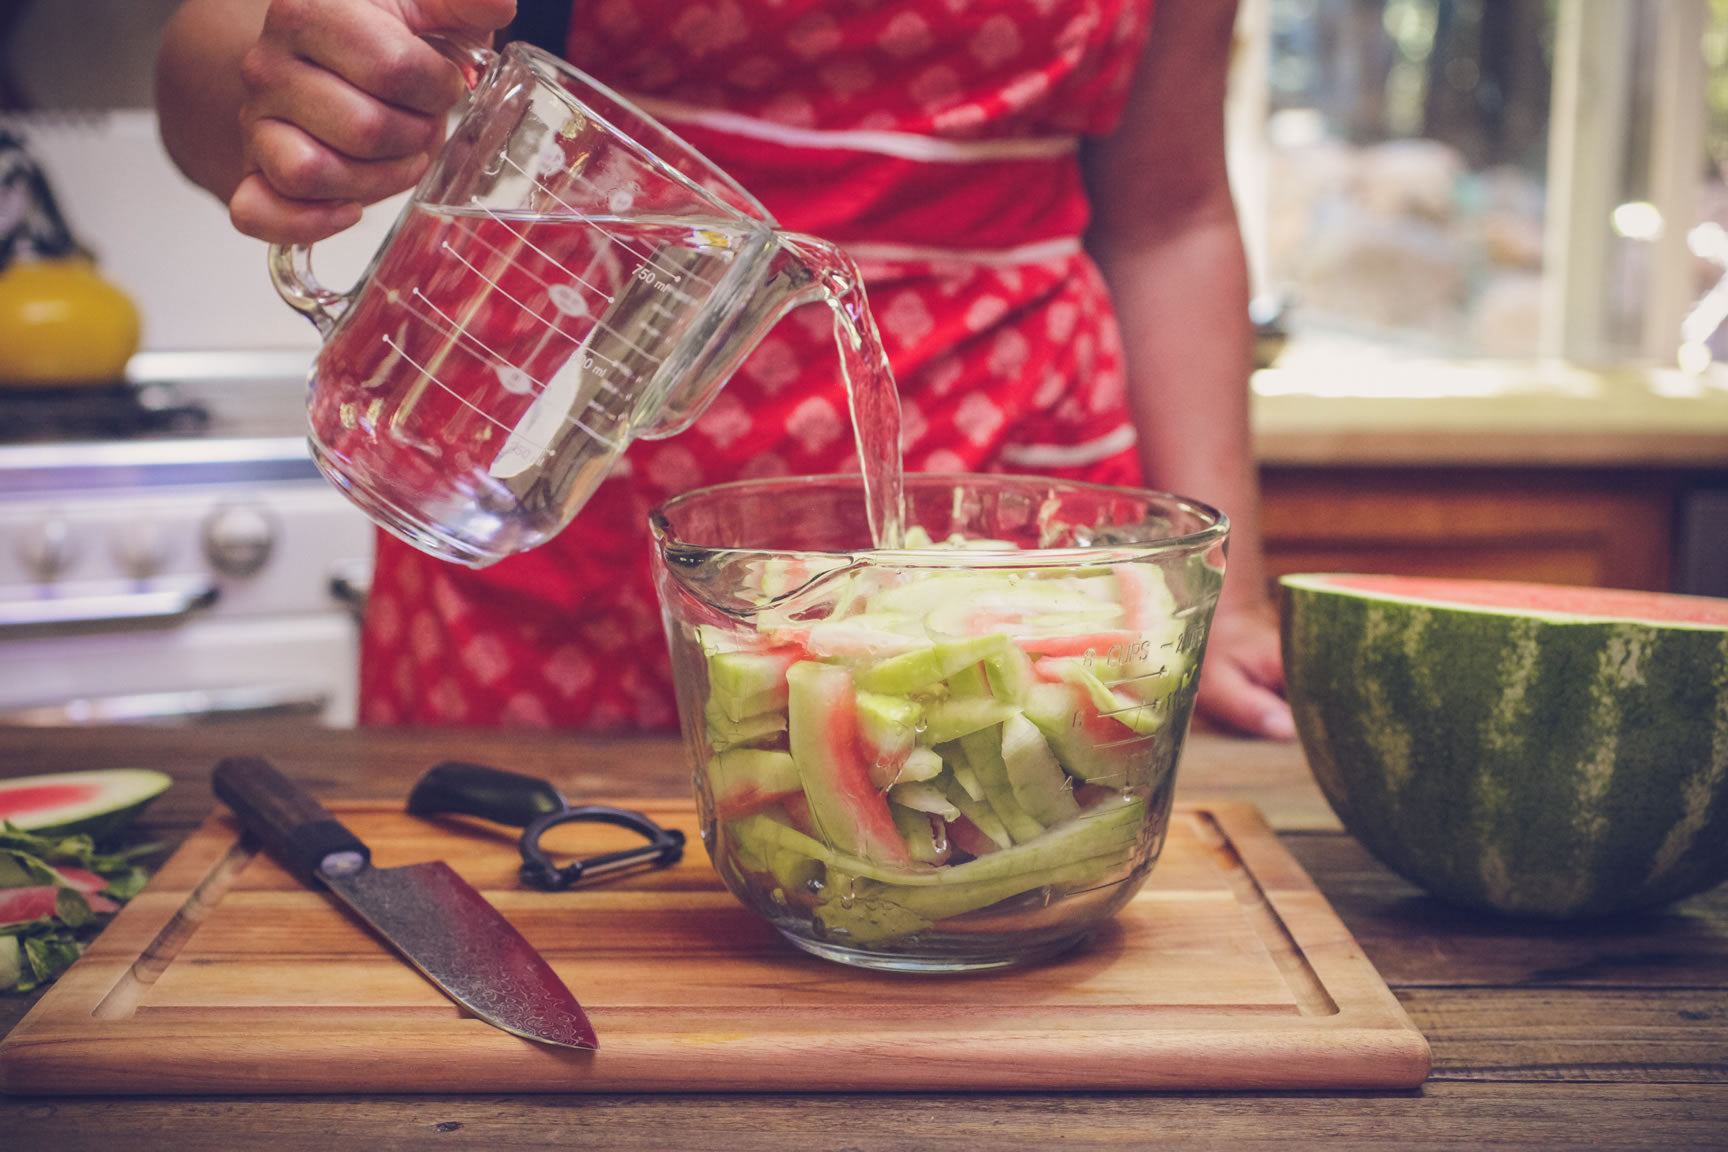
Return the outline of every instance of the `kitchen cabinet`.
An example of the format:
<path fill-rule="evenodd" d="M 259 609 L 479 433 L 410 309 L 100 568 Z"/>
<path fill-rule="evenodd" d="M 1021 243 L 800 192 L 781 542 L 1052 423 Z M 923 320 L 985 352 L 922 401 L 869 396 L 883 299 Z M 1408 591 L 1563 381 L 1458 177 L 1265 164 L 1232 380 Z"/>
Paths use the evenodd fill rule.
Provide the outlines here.
<path fill-rule="evenodd" d="M 1262 474 L 1266 546 L 1271 577 L 1295 571 L 1362 571 L 1456 577 L 1498 578 L 1667 591 L 1677 550 L 1676 518 L 1687 475 L 1676 471 L 1605 468 L 1401 468 L 1344 465 L 1325 467 L 1264 467 Z"/>
<path fill-rule="evenodd" d="M 1315 396 L 1276 370 L 1257 378 L 1254 414 L 1270 575 L 1325 570 L 1511 579 L 1728 596 L 1728 561 L 1719 538 L 1728 490 L 1728 391 L 1659 395 L 1642 382 L 1571 375 L 1522 383 L 1511 376 L 1483 396 Z"/>

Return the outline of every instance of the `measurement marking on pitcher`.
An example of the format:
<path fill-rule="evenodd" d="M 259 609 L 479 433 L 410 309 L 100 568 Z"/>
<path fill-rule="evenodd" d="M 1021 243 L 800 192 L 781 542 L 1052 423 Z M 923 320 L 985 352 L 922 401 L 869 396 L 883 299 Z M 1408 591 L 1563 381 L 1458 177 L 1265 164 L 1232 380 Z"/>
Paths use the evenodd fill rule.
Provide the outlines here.
<path fill-rule="evenodd" d="M 442 381 L 429 369 L 412 356 L 403 345 L 396 343 L 388 333 L 382 336 L 383 342 L 419 371 L 423 376 L 452 397 L 459 403 L 502 431 L 509 432 L 509 428 Z"/>
<path fill-rule="evenodd" d="M 575 307 L 562 307 L 558 306 L 558 301 L 552 298 L 558 288 L 562 288 L 573 295 L 581 295 L 566 283 L 554 283 L 550 280 L 546 280 L 546 276 L 542 276 L 531 268 L 527 268 L 524 264 L 518 264 L 516 259 L 495 244 L 483 237 L 476 231 L 470 231 L 470 233 L 464 233 L 483 249 L 489 250 L 493 256 L 499 257 L 515 268 L 521 269 L 541 286 L 546 289 L 546 297 L 551 300 L 551 305 L 567 316 L 577 316 L 577 314 L 586 314 L 586 305 L 580 309 L 575 309 Z M 555 322 L 545 319 L 534 307 L 528 306 L 509 293 L 497 282 L 480 270 L 479 264 L 476 264 L 465 256 L 448 240 L 439 240 L 439 242 L 446 251 L 460 261 L 464 268 L 466 268 L 482 280 L 498 290 L 499 294 L 526 313 L 540 321 L 545 325 L 551 328 L 556 328 Z M 558 268 L 580 285 L 599 297 L 608 304 L 612 304 L 612 297 L 599 288 L 597 288 L 584 280 L 562 264 L 558 264 Z M 523 237 L 514 231 L 509 234 L 522 240 L 522 244 L 526 244 L 537 252 L 541 252 L 541 256 L 545 256 L 550 263 L 557 264 L 551 258 L 529 243 L 528 237 Z M 505 225 L 507 229 L 509 225 Z"/>
<path fill-rule="evenodd" d="M 674 286 L 680 280 L 681 276 L 667 273 L 664 269 L 659 269 L 654 266 L 652 258 L 646 258 L 643 265 L 632 274 L 633 278 L 658 292 L 673 295 L 684 301 L 690 301 L 694 298 Z"/>
<path fill-rule="evenodd" d="M 589 290 L 608 304 L 615 302 L 613 296 L 573 271 L 509 226 L 507 219 L 485 209 L 493 220 L 518 239 L 576 282 Z M 549 291 L 555 287 L 554 283 L 525 266 L 518 263 L 515 257 L 489 241 L 477 232 L 469 231 L 465 235 L 503 260 L 525 272 Z M 441 242 L 445 249 L 455 255 L 468 267 L 483 278 L 487 278 L 446 240 Z"/>
<path fill-rule="evenodd" d="M 454 254 L 477 276 L 491 286 L 501 295 L 510 300 L 523 310 L 550 327 L 557 328 L 556 324 L 506 290 L 474 264 L 462 257 L 447 241 L 442 241 L 443 246 Z M 573 278 L 577 278 L 573 272 L 521 233 L 511 228 L 507 219 L 485 209 L 494 221 L 521 240 L 523 244 L 542 256 L 547 262 Z M 648 361 L 657 366 L 661 360 L 649 350 L 640 346 L 615 328 L 594 317 L 594 327 L 612 336 Z M 555 286 L 539 275 L 524 269 L 531 276 L 547 288 L 550 297 Z M 611 304 L 613 297 L 600 293 Z M 492 247 L 484 241 L 480 241 L 484 246 Z M 554 300 L 554 308 L 559 307 Z M 683 296 L 687 301 L 691 298 Z M 500 251 L 493 247 L 494 252 Z"/>
<path fill-rule="evenodd" d="M 564 199 L 545 183 L 514 160 L 506 156 L 504 161 L 530 180 L 536 189 L 607 238 L 609 242 L 634 256 L 646 266 L 654 265 L 654 256 L 640 251 L 603 226 L 590 214 L 584 212 Z M 674 272 L 664 268 L 655 269 L 673 283 L 680 283 L 685 275 L 710 289 L 717 283 L 692 272 Z M 597 190 L 599 186 L 580 173 L 573 173 L 573 178 L 580 183 Z M 657 285 L 656 290 L 674 292 L 688 302 L 694 298 L 669 286 L 661 287 Z M 475 198 L 473 202 L 498 219 Z M 548 255 L 548 260 L 558 264 Z"/>
<path fill-rule="evenodd" d="M 476 276 L 490 286 L 494 292 L 513 303 L 522 311 L 556 333 L 564 334 L 555 321 L 549 320 L 538 310 L 517 297 L 451 246 L 447 240 L 442 245 Z M 632 383 L 637 379 L 637 374 L 621 362 L 584 346 L 581 351 L 584 358 L 583 367 L 593 370 L 596 361 L 602 361 L 614 372 Z M 489 355 L 503 363 L 503 358 L 472 337 L 464 327 L 449 317 L 416 287 L 413 292 L 435 310 L 458 335 L 466 336 Z M 636 347 L 608 326 L 596 319 L 592 326 L 613 335 L 633 348 Z M 606 379 L 605 374 L 596 374 L 601 387 L 614 392 L 618 391 Z M 641 349 L 637 348 L 649 360 L 655 359 Z"/>
<path fill-rule="evenodd" d="M 704 287 L 713 288 L 717 282 L 706 278 L 688 269 L 669 269 L 656 264 L 660 253 L 640 254 L 611 232 L 590 218 L 590 224 L 607 237 L 609 241 L 636 255 L 643 263 L 643 267 L 637 270 L 636 276 L 651 283 L 657 291 L 668 292 L 685 301 L 692 301 L 694 297 L 670 285 L 683 282 L 686 276 Z M 647 272 L 651 267 L 670 283 L 657 281 Z"/>
<path fill-rule="evenodd" d="M 629 442 L 628 437 L 616 439 L 598 431 L 579 419 L 572 417 L 568 421 L 586 433 L 592 438 L 613 449 L 621 451 L 625 449 Z"/>
<path fill-rule="evenodd" d="M 384 342 L 435 385 L 491 425 L 512 436 L 520 435 L 521 428 L 513 429 L 496 419 L 446 384 L 393 340 L 389 334 L 382 336 Z M 592 438 L 615 450 L 623 450 L 629 440 L 610 437 L 577 418 L 565 415 L 563 422 L 576 426 Z M 545 443 L 533 442 L 532 446 L 536 451 L 545 452 L 551 447 Z"/>
<path fill-rule="evenodd" d="M 592 215 L 583 211 L 567 201 L 534 174 L 509 157 L 505 155 L 504 160 L 519 173 L 529 179 L 535 189 L 569 212 L 573 219 L 580 220 L 604 236 L 613 244 L 646 264 L 648 257 L 621 240 L 593 221 Z M 475 197 L 472 202 L 502 224 L 503 219 Z M 573 179 L 591 188 L 599 187 L 579 173 L 572 173 Z M 548 254 L 541 252 L 550 262 L 562 268 L 561 264 Z"/>
<path fill-rule="evenodd" d="M 520 374 L 521 379 L 527 385 L 543 391 L 549 383 L 536 378 L 510 363 L 505 357 L 474 335 L 416 287 L 410 294 L 422 302 L 447 325 L 446 334 L 469 344 L 495 363 Z M 600 356 L 583 350 L 582 367 L 591 372 L 599 388 L 615 395 L 621 394 L 605 376 L 595 371 L 597 366 L 594 362 Z M 528 393 L 529 387 L 513 387 L 505 381 L 506 390 Z M 423 313 L 415 312 L 422 322 L 434 327 Z M 626 369 L 624 375 L 630 375 Z"/>

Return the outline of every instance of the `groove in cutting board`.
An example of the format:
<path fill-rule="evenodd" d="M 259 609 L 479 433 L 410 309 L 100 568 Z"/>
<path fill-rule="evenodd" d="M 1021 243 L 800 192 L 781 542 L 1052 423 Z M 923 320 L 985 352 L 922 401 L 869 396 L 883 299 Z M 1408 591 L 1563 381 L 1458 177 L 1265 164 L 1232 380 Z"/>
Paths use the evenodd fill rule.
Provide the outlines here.
<path fill-rule="evenodd" d="M 1338 1013 L 1338 1007 L 1296 945 L 1288 929 L 1213 817 L 1206 812 L 1195 812 L 1194 826 L 1202 841 L 1218 859 L 1221 872 L 1248 918 L 1258 930 L 1270 956 L 1288 981 L 1302 1012 L 1308 1015 L 1332 1015 Z"/>
<path fill-rule="evenodd" d="M 124 1019 L 134 1014 L 144 990 L 154 984 L 177 956 L 182 948 L 225 895 L 238 875 L 257 853 L 242 842 L 236 842 L 192 891 L 182 905 L 93 1011 L 92 1015 L 99 1019 Z"/>

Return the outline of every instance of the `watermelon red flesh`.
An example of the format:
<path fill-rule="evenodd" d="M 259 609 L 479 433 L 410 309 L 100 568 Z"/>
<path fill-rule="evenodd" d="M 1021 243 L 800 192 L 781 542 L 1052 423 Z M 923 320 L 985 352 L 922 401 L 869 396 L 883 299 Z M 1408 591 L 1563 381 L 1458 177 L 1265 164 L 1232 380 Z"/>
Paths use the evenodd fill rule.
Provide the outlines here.
<path fill-rule="evenodd" d="M 1570 917 L 1658 905 L 1702 890 L 1728 876 L 1728 603 L 1697 598 L 1489 582 L 1298 575 L 1285 578 L 1284 645 L 1288 690 L 1316 779 L 1351 832 L 1392 868 L 1452 902 L 1513 913 Z"/>
<path fill-rule="evenodd" d="M 1069 657 L 1102 656 L 1107 653 L 1129 651 L 1144 640 L 1143 633 L 1116 631 L 1104 633 L 1086 633 L 1074 635 L 1054 635 L 1015 637 L 1019 645 L 1026 653 L 1040 656 Z"/>
<path fill-rule="evenodd" d="M 108 881 L 95 873 L 85 869 L 73 866 L 54 866 L 54 870 L 67 885 L 88 896 L 101 892 L 108 887 Z"/>
<path fill-rule="evenodd" d="M 16 822 L 19 817 L 48 810 L 57 810 L 94 803 L 101 794 L 101 786 L 95 783 L 72 782 L 25 786 L 0 792 L 0 819 Z"/>
<path fill-rule="evenodd" d="M 706 783 L 711 792 L 716 817 L 723 821 L 735 820 L 770 807 L 795 794 L 801 794 L 801 784 L 790 755 L 779 751 L 743 748 L 716 753 L 707 764 Z"/>
<path fill-rule="evenodd" d="M 0 925 L 17 924 L 55 915 L 59 889 L 52 885 L 0 889 Z M 119 906 L 113 901 L 97 894 L 86 894 L 85 899 L 94 913 L 105 914 L 115 912 Z"/>
<path fill-rule="evenodd" d="M 869 767 L 858 746 L 853 677 L 844 667 L 807 661 L 793 664 L 788 673 L 789 694 L 788 721 L 790 749 L 802 779 L 812 818 L 828 843 L 846 853 L 881 862 L 903 864 L 911 862 L 903 839 L 892 818 L 887 799 L 870 778 Z"/>
<path fill-rule="evenodd" d="M 1728 600 L 1683 595 L 1519 582 L 1374 575 L 1342 574 L 1303 578 L 1328 589 L 1359 592 L 1386 597 L 1398 597 L 1429 604 L 1498 609 L 1514 613 L 1616 619 L 1728 627 Z"/>

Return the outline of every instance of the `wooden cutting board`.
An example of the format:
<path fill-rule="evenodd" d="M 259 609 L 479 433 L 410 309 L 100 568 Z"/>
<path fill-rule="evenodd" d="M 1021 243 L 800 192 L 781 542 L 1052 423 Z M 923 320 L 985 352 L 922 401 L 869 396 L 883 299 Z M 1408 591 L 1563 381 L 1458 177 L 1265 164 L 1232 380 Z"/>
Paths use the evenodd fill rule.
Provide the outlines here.
<path fill-rule="evenodd" d="M 1430 1049 L 1334 912 L 1251 804 L 1177 806 L 1165 852 L 1144 889 L 1088 946 L 1039 967 L 963 976 L 909 976 L 859 971 L 798 952 L 723 890 L 702 849 L 689 803 L 620 801 L 686 831 L 691 846 L 680 865 L 589 889 L 547 895 L 519 884 L 514 832 L 472 821 L 421 821 L 388 804 L 332 806 L 384 867 L 442 858 L 489 896 L 556 968 L 586 1007 L 601 1039 L 598 1053 L 551 1048 L 510 1036 L 466 1014 L 335 905 L 243 846 L 224 809 L 197 831 L 0 1045 L 0 1088 L 11 1093 L 71 1094 L 905 1090 L 1403 1088 L 1423 1082 Z"/>

